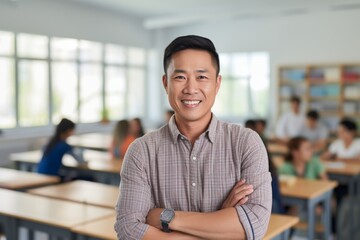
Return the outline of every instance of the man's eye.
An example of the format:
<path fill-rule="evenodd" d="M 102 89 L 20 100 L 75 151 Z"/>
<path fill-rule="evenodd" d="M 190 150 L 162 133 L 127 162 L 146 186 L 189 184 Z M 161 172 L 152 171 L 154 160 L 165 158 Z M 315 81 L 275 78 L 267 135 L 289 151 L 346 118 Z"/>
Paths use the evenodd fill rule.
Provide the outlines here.
<path fill-rule="evenodd" d="M 178 75 L 180 76 L 175 76 L 174 79 L 179 79 L 180 80 L 185 79 L 185 77 L 183 76 Z"/>
<path fill-rule="evenodd" d="M 197 78 L 202 79 L 208 79 L 207 76 L 201 75 Z"/>

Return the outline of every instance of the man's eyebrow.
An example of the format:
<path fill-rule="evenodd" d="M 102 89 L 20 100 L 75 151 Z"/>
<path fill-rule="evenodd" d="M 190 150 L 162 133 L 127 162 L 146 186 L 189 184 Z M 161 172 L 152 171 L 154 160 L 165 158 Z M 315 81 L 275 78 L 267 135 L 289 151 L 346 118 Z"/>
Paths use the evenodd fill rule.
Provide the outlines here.
<path fill-rule="evenodd" d="M 186 73 L 186 71 L 182 69 L 176 69 L 175 68 L 174 73 Z"/>
<path fill-rule="evenodd" d="M 197 69 L 196 72 L 200 73 L 204 73 L 208 72 L 208 69 Z"/>

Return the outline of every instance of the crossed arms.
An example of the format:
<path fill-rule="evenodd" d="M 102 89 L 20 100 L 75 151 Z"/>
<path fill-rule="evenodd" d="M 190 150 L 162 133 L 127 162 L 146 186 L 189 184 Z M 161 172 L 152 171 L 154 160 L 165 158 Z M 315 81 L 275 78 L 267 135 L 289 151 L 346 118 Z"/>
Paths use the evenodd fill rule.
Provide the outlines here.
<path fill-rule="evenodd" d="M 171 233 L 166 233 L 160 230 L 160 214 L 163 210 L 162 206 L 156 205 L 154 201 L 151 184 L 148 178 L 148 173 L 141 158 L 144 154 L 139 147 L 134 148 L 134 143 L 127 152 L 126 160 L 122 167 L 120 190 L 120 196 L 116 207 L 117 213 L 117 220 L 115 225 L 115 229 L 118 234 L 118 239 L 173 239 L 177 240 L 186 239 L 192 240 L 199 239 L 261 239 L 266 232 L 271 210 L 271 177 L 269 171 L 265 148 L 258 151 L 250 151 L 246 157 L 250 160 L 242 162 L 242 177 L 246 179 L 246 183 L 240 180 L 228 193 L 219 209 L 211 212 L 197 212 L 175 211 L 175 217 L 170 223 Z"/>

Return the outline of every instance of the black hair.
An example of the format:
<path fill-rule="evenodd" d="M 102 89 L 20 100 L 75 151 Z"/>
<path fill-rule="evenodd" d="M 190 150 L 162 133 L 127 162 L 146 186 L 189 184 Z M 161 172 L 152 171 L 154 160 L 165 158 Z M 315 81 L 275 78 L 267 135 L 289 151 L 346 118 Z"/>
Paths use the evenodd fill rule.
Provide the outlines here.
<path fill-rule="evenodd" d="M 173 111 L 175 110 L 170 109 L 166 111 L 167 114 L 171 116 L 176 113 Z"/>
<path fill-rule="evenodd" d="M 288 153 L 286 154 L 285 159 L 286 161 L 291 162 L 293 161 L 292 151 L 300 150 L 299 149 L 302 143 L 307 141 L 309 140 L 304 137 L 298 136 L 299 137 L 295 137 L 291 138 L 287 144 L 288 149 Z"/>
<path fill-rule="evenodd" d="M 319 113 L 315 110 L 311 110 L 307 112 L 307 117 L 314 120 L 318 120 L 320 116 L 319 117 Z"/>
<path fill-rule="evenodd" d="M 68 119 L 64 118 L 63 118 L 56 127 L 54 135 L 51 137 L 44 151 L 44 155 L 48 154 L 55 146 L 57 143 L 61 141 L 61 135 L 66 132 L 70 130 L 74 130 L 76 125 L 75 123 Z"/>
<path fill-rule="evenodd" d="M 357 129 L 357 125 L 356 124 L 353 120 L 348 118 L 345 118 L 341 120 L 339 124 L 340 125 L 342 126 L 349 131 L 352 131 L 356 133 Z"/>
<path fill-rule="evenodd" d="M 255 129 L 256 121 L 252 119 L 248 119 L 247 121 L 246 119 L 245 126 L 247 128 L 249 128 L 253 130 Z"/>
<path fill-rule="evenodd" d="M 178 37 L 171 42 L 166 48 L 164 52 L 164 55 L 163 64 L 165 75 L 170 62 L 171 58 L 173 54 L 180 51 L 188 49 L 194 49 L 207 51 L 211 56 L 216 69 L 216 75 L 218 75 L 220 71 L 220 66 L 219 57 L 215 47 L 213 43 L 210 39 L 200 36 L 194 35 L 188 35 L 186 36 L 182 36 Z"/>
<path fill-rule="evenodd" d="M 299 104 L 301 103 L 301 99 L 297 96 L 291 96 L 290 101 L 291 102 L 297 102 L 295 103 Z"/>
<path fill-rule="evenodd" d="M 256 119 L 255 122 L 257 123 L 261 123 L 265 128 L 267 124 L 267 121 L 264 119 Z"/>

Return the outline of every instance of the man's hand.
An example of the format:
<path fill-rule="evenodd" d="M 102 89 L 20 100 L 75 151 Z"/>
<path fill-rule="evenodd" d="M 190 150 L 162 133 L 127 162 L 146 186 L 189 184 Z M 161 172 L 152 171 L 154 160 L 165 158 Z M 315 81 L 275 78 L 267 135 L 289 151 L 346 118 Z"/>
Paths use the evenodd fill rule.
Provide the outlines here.
<path fill-rule="evenodd" d="M 244 179 L 243 179 L 236 183 L 236 184 L 233 188 L 230 193 L 226 199 L 223 203 L 221 209 L 232 207 L 234 207 L 238 205 L 242 205 L 246 203 L 248 200 L 248 195 L 252 193 L 253 191 L 253 186 L 249 184 L 248 185 Z"/>
<path fill-rule="evenodd" d="M 162 212 L 165 209 L 161 208 L 154 208 L 149 211 L 147 216 L 146 219 L 146 224 L 147 224 L 156 228 L 160 230 L 162 230 L 162 228 L 160 220 L 160 216 Z"/>

